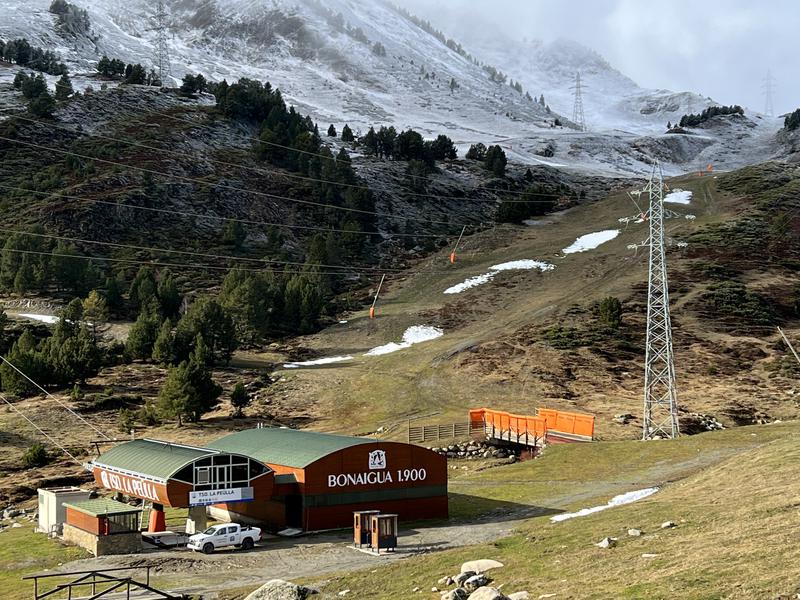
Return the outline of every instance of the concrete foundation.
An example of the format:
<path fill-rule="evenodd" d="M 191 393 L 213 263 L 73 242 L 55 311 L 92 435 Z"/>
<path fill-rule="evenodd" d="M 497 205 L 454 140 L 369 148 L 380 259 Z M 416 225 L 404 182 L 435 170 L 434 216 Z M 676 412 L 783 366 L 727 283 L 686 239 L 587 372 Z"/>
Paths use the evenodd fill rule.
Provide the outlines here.
<path fill-rule="evenodd" d="M 202 532 L 207 528 L 208 518 L 206 506 L 196 506 L 189 508 L 185 532 L 190 535 Z"/>
<path fill-rule="evenodd" d="M 87 550 L 95 556 L 102 556 L 107 555 L 137 553 L 142 551 L 142 541 L 141 534 L 137 532 L 115 534 L 106 536 L 99 536 L 65 523 L 63 527 L 62 539 L 66 542 L 74 544 Z"/>

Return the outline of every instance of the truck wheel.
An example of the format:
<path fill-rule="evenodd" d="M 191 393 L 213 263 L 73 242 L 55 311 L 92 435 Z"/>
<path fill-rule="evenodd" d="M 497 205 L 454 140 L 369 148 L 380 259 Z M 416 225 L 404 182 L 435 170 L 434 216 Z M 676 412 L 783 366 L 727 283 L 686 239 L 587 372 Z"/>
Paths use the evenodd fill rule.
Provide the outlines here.
<path fill-rule="evenodd" d="M 253 539 L 248 537 L 243 540 L 241 546 L 243 550 L 249 550 L 253 549 L 254 545 Z"/>
<path fill-rule="evenodd" d="M 205 554 L 210 554 L 214 552 L 214 546 L 212 543 L 208 542 L 208 543 L 204 544 L 202 548 L 202 552 Z"/>

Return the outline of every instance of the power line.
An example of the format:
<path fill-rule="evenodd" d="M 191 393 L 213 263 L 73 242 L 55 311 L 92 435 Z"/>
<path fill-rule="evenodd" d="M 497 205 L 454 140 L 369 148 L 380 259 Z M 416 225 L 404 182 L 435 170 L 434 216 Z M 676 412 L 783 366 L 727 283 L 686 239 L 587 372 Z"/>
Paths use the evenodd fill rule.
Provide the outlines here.
<path fill-rule="evenodd" d="M 93 425 L 77 413 L 70 407 L 51 394 L 44 388 L 0 354 L 0 360 L 9 366 L 44 393 L 48 397 L 52 399 L 80 421 L 103 437 L 110 440 L 111 438 L 98 428 Z"/>
<path fill-rule="evenodd" d="M 291 179 L 314 183 L 321 183 L 337 187 L 369 191 L 373 191 L 369 186 L 336 181 L 295 174 L 276 168 L 251 166 L 243 164 L 239 164 L 206 157 L 206 161 L 227 167 L 246 170 L 266 174 L 276 174 Z M 100 134 L 77 131 L 72 127 L 55 123 L 49 123 L 16 114 L 15 119 L 49 127 L 54 127 L 80 135 L 125 144 L 146 150 L 192 159 L 197 157 L 188 153 L 156 147 L 125 139 Z M 460 196 L 448 196 L 436 194 L 414 192 L 402 187 L 406 196 L 421 198 L 429 198 L 439 200 L 451 200 L 462 201 L 466 198 Z M 551 203 L 546 200 L 509 200 L 500 198 L 490 199 L 472 198 L 471 202 L 498 203 L 528 203 L 532 204 Z M 513 194 L 524 195 L 529 192 L 522 192 L 511 190 L 501 190 L 490 188 L 474 188 L 473 192 L 482 191 L 498 194 Z M 562 198 L 566 194 L 532 192 L 538 197 Z M 141 120 L 141 113 L 120 112 L 130 115 Z"/>
<path fill-rule="evenodd" d="M 346 270 L 351 268 L 347 265 L 332 265 L 317 263 L 309 263 L 247 257 L 239 257 L 228 255 L 222 255 L 170 249 L 147 246 L 142 246 L 67 237 L 53 234 L 46 234 L 26 231 L 15 229 L 0 227 L 0 231 L 7 233 L 18 234 L 32 237 L 52 239 L 111 247 L 153 252 L 171 253 L 190 256 L 195 256 L 225 260 L 239 260 L 256 263 L 281 264 L 294 266 L 324 268 L 339 269 Z M 404 270 L 373 267 L 356 266 L 357 269 L 382 272 L 387 271 L 401 272 Z"/>
<path fill-rule="evenodd" d="M 21 140 L 0 136 L 0 140 L 18 144 L 34 148 L 73 156 L 87 160 L 123 167 L 133 170 L 183 181 L 198 185 L 265 197 L 274 200 L 279 200 L 342 211 L 384 217 L 388 219 L 397 219 L 449 226 L 464 225 L 454 223 L 379 212 L 333 205 L 314 201 L 296 199 L 254 190 L 249 190 L 219 183 L 208 182 L 195 178 L 165 173 L 155 170 L 77 153 Z"/>
<path fill-rule="evenodd" d="M 183 217 L 224 222 L 230 221 L 250 225 L 323 232 L 328 233 L 342 233 L 376 236 L 408 237 L 419 238 L 446 238 L 455 237 L 445 234 L 421 234 L 367 231 L 360 230 L 356 231 L 307 225 L 298 225 L 219 216 L 190 212 L 120 203 L 88 198 L 56 192 L 47 192 L 0 184 L 0 189 L 5 189 L 49 197 L 56 197 L 105 205 L 119 209 L 121 208 L 181 216 Z M 126 193 L 127 189 L 107 194 L 114 195 Z"/>
<path fill-rule="evenodd" d="M 52 444 L 63 452 L 75 462 L 82 467 L 85 465 L 64 447 L 37 425 L 4 396 L 0 394 L 0 397 L 7 405 L 24 419 Z"/>
<path fill-rule="evenodd" d="M 90 256 L 74 254 L 57 254 L 53 252 L 38 251 L 3 248 L 0 252 L 9 252 L 18 254 L 44 256 L 79 259 L 91 261 L 99 261 L 156 267 L 167 267 L 174 268 L 204 270 L 230 271 L 231 267 L 203 264 L 181 263 L 177 263 L 154 261 L 147 261 L 131 259 L 122 259 L 94 256 Z M 348 276 L 354 274 L 358 274 L 358 271 L 344 271 L 340 272 L 325 272 L 321 274 L 332 276 L 336 275 L 341 276 Z M 269 270 L 275 274 L 303 274 L 307 271 L 295 270 Z M 263 273 L 265 269 L 258 269 L 239 267 L 235 267 L 240 271 L 258 273 Z"/>
<path fill-rule="evenodd" d="M 336 161 L 336 157 L 312 152 L 283 145 L 274 142 L 264 141 L 259 138 L 241 133 L 233 133 L 238 137 L 261 144 L 322 159 Z M 147 112 L 157 115 L 213 131 L 213 127 L 164 112 L 154 111 Z M 463 200 L 463 197 L 438 195 L 434 194 L 413 192 L 407 188 L 402 188 L 407 195 L 440 199 Z M 493 188 L 476 188 L 472 191 L 484 191 L 497 194 L 526 195 L 526 191 L 504 190 Z M 327 183 L 334 185 L 345 185 L 338 182 L 322 180 L 283 173 L 285 176 Z M 410 179 L 421 180 L 431 183 L 435 183 L 436 179 L 426 176 L 407 174 Z M 121 111 L 126 114 L 134 116 L 140 120 L 142 116 L 141 112 L 135 113 Z M 541 196 L 562 197 L 564 194 L 536 194 Z M 141 109 L 141 107 L 133 106 L 120 99 L 121 104 L 133 108 Z M 351 185 L 359 189 L 371 189 L 365 186 Z M 495 200 L 487 200 L 475 199 L 474 201 L 490 202 Z M 252 168 L 239 165 L 235 165 L 244 168 Z M 514 202 L 509 200 L 502 200 L 506 202 Z"/>

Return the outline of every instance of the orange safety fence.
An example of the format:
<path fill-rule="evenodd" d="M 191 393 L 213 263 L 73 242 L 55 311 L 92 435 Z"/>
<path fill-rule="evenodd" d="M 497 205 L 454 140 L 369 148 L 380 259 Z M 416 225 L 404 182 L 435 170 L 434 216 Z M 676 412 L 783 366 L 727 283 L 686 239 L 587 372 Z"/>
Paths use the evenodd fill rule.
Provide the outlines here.
<path fill-rule="evenodd" d="M 550 409 L 542 409 L 538 409 L 538 415 L 546 420 L 548 430 L 555 432 L 570 434 L 591 438 L 593 437 L 595 417 L 590 415 L 566 412 Z"/>
<path fill-rule="evenodd" d="M 536 416 L 529 416 L 517 415 L 506 412 L 482 408 L 469 411 L 470 421 L 472 428 L 484 426 L 491 427 L 503 432 L 512 431 L 519 435 L 529 434 L 535 436 L 544 436 L 549 431 L 593 438 L 595 416 L 548 409 L 539 409 Z"/>
<path fill-rule="evenodd" d="M 502 411 L 492 410 L 483 408 L 481 409 L 470 410 L 470 421 L 473 426 L 482 424 L 486 426 L 491 427 L 502 432 L 514 432 L 517 436 L 530 435 L 536 437 L 541 437 L 547 434 L 547 426 L 546 422 L 543 418 L 536 416 L 532 416 L 518 415 Z"/>

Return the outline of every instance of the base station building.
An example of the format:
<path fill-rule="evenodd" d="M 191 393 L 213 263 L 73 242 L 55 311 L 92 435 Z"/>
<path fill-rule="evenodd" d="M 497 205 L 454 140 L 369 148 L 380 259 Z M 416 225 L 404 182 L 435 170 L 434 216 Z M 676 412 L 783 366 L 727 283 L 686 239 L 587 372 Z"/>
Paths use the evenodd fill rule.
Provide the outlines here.
<path fill-rule="evenodd" d="M 233 433 L 201 448 L 153 440 L 136 440 L 115 446 L 92 462 L 97 485 L 154 503 L 155 519 L 151 513 L 150 530 L 163 530 L 163 506 L 182 507 L 209 507 L 213 516 L 226 520 L 260 524 L 273 532 L 289 527 L 310 531 L 352 526 L 354 510 L 373 510 L 396 514 L 405 521 L 448 517 L 446 458 L 422 447 L 411 444 L 279 428 L 259 428 Z"/>

